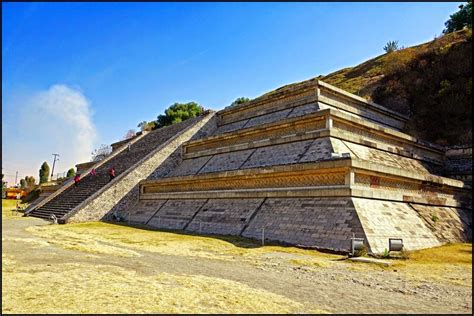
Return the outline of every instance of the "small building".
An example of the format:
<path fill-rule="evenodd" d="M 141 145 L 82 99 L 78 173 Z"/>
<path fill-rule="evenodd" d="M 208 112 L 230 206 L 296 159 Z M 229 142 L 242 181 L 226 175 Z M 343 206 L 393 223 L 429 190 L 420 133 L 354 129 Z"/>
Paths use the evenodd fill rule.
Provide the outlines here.
<path fill-rule="evenodd" d="M 8 199 L 17 199 L 18 197 L 23 198 L 27 195 L 27 192 L 25 190 L 18 188 L 7 188 L 6 190 L 6 194 L 5 198 Z"/>

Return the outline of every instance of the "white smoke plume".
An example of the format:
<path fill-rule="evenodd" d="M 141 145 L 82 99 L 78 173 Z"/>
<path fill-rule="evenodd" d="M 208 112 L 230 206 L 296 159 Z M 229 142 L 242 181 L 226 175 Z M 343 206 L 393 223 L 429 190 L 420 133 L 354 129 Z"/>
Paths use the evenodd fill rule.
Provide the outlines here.
<path fill-rule="evenodd" d="M 33 170 L 38 170 L 42 162 L 47 161 L 52 168 L 52 153 L 58 153 L 60 156 L 55 168 L 55 173 L 64 171 L 75 166 L 75 164 L 89 161 L 97 135 L 92 119 L 91 103 L 80 90 L 63 84 L 52 85 L 48 90 L 39 92 L 29 99 L 20 111 L 19 132 L 30 135 L 18 147 L 28 146 L 28 148 L 17 148 L 19 154 L 30 152 L 29 157 L 16 157 L 20 160 L 25 160 L 23 164 L 34 164 Z"/>

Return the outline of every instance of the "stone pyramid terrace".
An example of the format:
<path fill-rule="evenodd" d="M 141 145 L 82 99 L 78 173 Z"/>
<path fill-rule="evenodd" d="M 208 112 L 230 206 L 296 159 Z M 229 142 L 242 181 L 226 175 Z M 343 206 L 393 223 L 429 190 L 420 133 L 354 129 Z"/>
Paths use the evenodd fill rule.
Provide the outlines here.
<path fill-rule="evenodd" d="M 370 252 L 379 253 L 388 247 L 388 238 L 402 238 L 406 249 L 411 250 L 436 246 L 447 242 L 472 240 L 472 197 L 470 186 L 463 181 L 445 177 L 456 173 L 446 156 L 445 149 L 422 141 L 403 132 L 407 117 L 317 80 L 311 80 L 301 83 L 284 87 L 243 104 L 226 108 L 219 112 L 206 114 L 205 123 L 188 123 L 193 133 L 176 141 L 161 160 L 150 162 L 150 172 L 137 174 L 132 185 L 111 202 L 107 200 L 65 217 L 65 222 L 105 219 L 113 212 L 122 216 L 128 223 L 160 229 L 182 230 L 206 234 L 226 234 L 260 239 L 263 232 L 265 239 L 295 245 L 340 251 L 350 251 L 350 237 L 364 238 Z M 165 150 L 168 145 L 162 145 L 161 150 Z"/>

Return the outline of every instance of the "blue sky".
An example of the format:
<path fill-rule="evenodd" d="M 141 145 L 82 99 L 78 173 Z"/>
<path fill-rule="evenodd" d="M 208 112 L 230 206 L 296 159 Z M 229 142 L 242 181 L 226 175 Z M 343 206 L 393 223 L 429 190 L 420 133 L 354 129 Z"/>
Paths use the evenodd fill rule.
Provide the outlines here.
<path fill-rule="evenodd" d="M 90 158 L 90 150 L 102 144 L 120 140 L 129 128 L 135 129 L 140 121 L 153 119 L 174 102 L 195 101 L 207 108 L 221 109 L 240 96 L 255 97 L 285 84 L 300 81 L 356 64 L 383 53 L 383 47 L 388 40 L 398 40 L 400 45 L 410 46 L 431 40 L 442 32 L 445 22 L 461 2 L 439 3 L 2 3 L 2 173 L 38 176 L 38 170 L 43 160 L 52 165 L 52 152 L 61 155 L 55 171 L 61 172 Z"/>

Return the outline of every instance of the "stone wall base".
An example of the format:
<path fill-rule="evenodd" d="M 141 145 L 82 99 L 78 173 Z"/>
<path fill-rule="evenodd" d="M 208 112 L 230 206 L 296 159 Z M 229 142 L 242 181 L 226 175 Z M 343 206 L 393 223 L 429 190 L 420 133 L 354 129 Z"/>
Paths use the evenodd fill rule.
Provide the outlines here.
<path fill-rule="evenodd" d="M 350 251 L 350 237 L 363 238 L 371 253 L 380 253 L 388 248 L 388 238 L 403 238 L 405 249 L 412 250 L 433 247 L 449 242 L 464 242 L 472 240 L 471 224 L 472 220 L 471 211 L 458 208 L 435 206 L 351 197 L 309 197 L 307 198 L 254 198 L 240 199 L 236 198 L 210 199 L 173 199 L 141 200 L 125 214 L 125 220 L 132 224 L 146 225 L 153 228 L 181 230 L 198 233 L 241 236 L 261 240 L 274 241 L 299 246 L 339 251 Z"/>

